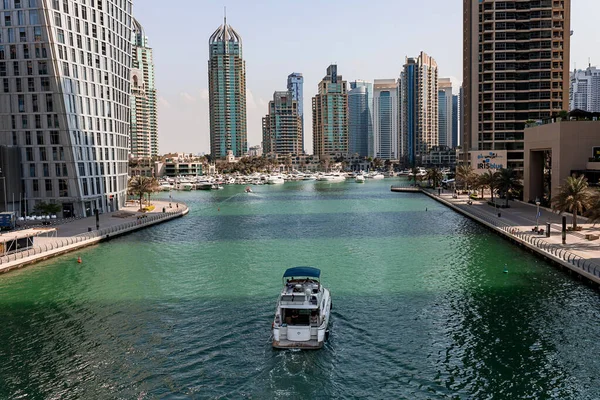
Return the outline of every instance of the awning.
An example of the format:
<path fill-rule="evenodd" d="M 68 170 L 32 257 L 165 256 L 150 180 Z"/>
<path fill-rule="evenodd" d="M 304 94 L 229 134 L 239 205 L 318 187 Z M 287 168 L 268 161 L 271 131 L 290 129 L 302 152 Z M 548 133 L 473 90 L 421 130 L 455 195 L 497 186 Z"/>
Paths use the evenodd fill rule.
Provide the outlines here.
<path fill-rule="evenodd" d="M 296 267 L 287 269 L 284 274 L 282 278 L 291 277 L 311 277 L 320 278 L 320 270 L 316 268 L 312 267 L 304 267 Z"/>

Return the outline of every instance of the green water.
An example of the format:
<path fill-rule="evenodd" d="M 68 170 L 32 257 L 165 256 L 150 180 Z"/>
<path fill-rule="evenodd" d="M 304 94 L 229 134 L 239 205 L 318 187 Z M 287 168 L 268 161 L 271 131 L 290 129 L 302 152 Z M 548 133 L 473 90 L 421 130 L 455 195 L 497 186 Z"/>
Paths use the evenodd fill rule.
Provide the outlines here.
<path fill-rule="evenodd" d="M 596 291 L 420 194 L 390 193 L 388 179 L 364 184 L 303 182 L 256 187 L 253 194 L 243 193 L 244 186 L 230 186 L 221 191 L 177 193 L 191 208 L 189 216 L 0 277 L 0 399 L 80 399 L 230 398 L 281 399 L 328 398 L 439 399 L 600 399 L 600 300 Z M 275 351 L 270 348 L 270 327 L 284 269 L 300 264 L 320 267 L 324 283 L 331 291 L 334 304 L 330 339 L 323 350 L 313 352 Z M 74 262 L 78 254 L 84 264 Z M 506 263 L 510 273 L 502 273 Z"/>

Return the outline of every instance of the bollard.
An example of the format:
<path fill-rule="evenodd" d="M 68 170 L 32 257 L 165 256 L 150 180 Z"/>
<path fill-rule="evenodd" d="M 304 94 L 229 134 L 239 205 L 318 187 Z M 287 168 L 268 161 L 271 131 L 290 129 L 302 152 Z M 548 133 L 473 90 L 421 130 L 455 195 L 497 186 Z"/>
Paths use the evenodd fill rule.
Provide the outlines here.
<path fill-rule="evenodd" d="M 551 226 L 550 222 L 547 222 L 546 225 L 546 237 L 549 238 L 550 236 L 550 232 Z"/>

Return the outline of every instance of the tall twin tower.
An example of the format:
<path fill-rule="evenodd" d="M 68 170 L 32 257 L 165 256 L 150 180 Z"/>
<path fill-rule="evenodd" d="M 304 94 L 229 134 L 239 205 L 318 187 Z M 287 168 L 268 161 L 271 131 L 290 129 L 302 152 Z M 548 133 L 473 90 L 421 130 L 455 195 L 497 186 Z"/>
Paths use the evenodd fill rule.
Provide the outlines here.
<path fill-rule="evenodd" d="M 210 135 L 211 154 L 213 158 L 224 158 L 230 150 L 235 157 L 240 157 L 247 153 L 246 87 L 246 80 L 245 63 L 242 56 L 242 38 L 227 22 L 225 17 L 224 22 L 209 38 L 209 59 L 208 63 L 209 85 Z"/>

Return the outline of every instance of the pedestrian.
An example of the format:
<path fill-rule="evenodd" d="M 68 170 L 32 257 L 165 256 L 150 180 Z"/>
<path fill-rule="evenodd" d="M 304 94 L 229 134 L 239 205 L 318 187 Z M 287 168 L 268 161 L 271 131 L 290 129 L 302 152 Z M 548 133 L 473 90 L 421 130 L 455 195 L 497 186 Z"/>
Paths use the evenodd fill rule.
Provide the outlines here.
<path fill-rule="evenodd" d="M 178 203 L 176 203 L 176 207 L 178 208 Z"/>
<path fill-rule="evenodd" d="M 169 204 L 169 208 L 172 208 L 172 204 L 170 202 Z"/>

